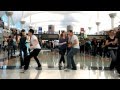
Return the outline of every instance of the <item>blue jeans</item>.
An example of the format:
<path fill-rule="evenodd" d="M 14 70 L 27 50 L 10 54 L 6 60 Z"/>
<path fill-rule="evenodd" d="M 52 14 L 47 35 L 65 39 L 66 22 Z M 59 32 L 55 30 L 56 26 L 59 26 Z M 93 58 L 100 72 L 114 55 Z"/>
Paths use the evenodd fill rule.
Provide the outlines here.
<path fill-rule="evenodd" d="M 110 54 L 112 59 L 112 61 L 116 61 L 117 55 L 117 50 L 110 50 Z"/>
<path fill-rule="evenodd" d="M 110 68 L 111 70 L 115 68 L 116 64 L 117 54 L 117 50 L 110 50 L 110 53 L 112 60 L 110 64 Z"/>
<path fill-rule="evenodd" d="M 80 49 L 75 48 L 71 48 L 67 55 L 67 68 L 70 69 L 75 68 L 76 70 L 76 65 L 74 59 L 73 60 L 75 53 L 76 55 L 79 50 Z"/>
<path fill-rule="evenodd" d="M 20 61 L 21 67 L 24 66 L 24 59 L 27 55 L 27 48 L 20 48 Z M 22 52 L 23 52 L 23 53 L 22 54 Z M 24 54 L 24 55 L 23 56 L 23 54 Z"/>

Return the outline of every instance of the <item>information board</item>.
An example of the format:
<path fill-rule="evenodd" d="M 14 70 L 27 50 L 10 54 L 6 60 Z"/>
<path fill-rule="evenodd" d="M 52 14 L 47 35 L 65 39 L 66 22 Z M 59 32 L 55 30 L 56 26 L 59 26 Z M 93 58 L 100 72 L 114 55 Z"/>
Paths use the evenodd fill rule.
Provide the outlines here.
<path fill-rule="evenodd" d="M 100 39 L 106 39 L 107 37 L 107 35 L 88 35 L 87 38 L 89 38 L 91 41 L 93 38 Z"/>
<path fill-rule="evenodd" d="M 47 40 L 51 39 L 54 40 L 58 40 L 59 39 L 59 35 L 57 34 L 41 34 L 41 39 L 43 40 Z"/>
<path fill-rule="evenodd" d="M 38 34 L 42 34 L 42 27 L 39 27 L 38 30 Z"/>

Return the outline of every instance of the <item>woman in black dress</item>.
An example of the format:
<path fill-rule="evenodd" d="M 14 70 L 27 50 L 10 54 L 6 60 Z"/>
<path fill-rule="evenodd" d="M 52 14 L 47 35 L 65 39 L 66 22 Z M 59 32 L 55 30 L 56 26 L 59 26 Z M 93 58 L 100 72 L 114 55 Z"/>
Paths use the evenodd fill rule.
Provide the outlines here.
<path fill-rule="evenodd" d="M 65 31 L 62 31 L 61 36 L 60 34 L 59 45 L 59 53 L 61 56 L 60 60 L 59 61 L 59 65 L 61 68 L 62 65 L 62 61 L 65 67 L 65 60 L 64 56 L 66 52 L 67 44 L 67 39 Z"/>

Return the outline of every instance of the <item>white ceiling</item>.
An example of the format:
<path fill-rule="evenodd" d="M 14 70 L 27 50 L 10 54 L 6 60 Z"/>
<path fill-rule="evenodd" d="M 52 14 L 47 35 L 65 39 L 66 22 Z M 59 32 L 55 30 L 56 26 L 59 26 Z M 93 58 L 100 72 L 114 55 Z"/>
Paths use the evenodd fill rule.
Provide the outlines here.
<path fill-rule="evenodd" d="M 30 24 L 30 14 L 31 16 L 31 23 L 36 26 L 38 27 L 41 26 L 46 27 L 45 29 L 47 29 L 47 26 L 49 24 L 53 24 L 57 26 L 55 27 L 64 27 L 64 29 L 66 25 L 70 24 L 77 27 L 78 30 L 80 27 L 84 27 L 86 28 L 90 26 L 92 27 L 94 33 L 94 30 L 96 30 L 96 26 L 95 23 L 97 20 L 100 21 L 101 23 L 101 27 L 100 25 L 101 30 L 108 29 L 112 28 L 111 27 L 111 21 L 109 15 L 109 13 L 114 12 L 118 13 L 117 14 L 117 17 L 115 19 L 115 25 L 116 27 L 119 23 L 120 19 L 120 11 L 99 11 L 99 12 L 99 16 L 97 14 L 98 12 L 96 11 L 14 11 L 13 14 L 12 19 L 13 17 L 14 23 L 15 23 L 19 22 L 22 18 L 22 14 L 23 12 L 23 16 L 25 20 L 28 25 Z M 0 11 L 0 16 L 4 15 L 5 13 L 5 11 Z M 96 18 L 99 17 L 99 19 L 99 20 Z"/>
<path fill-rule="evenodd" d="M 13 11 L 13 16 L 15 23 L 21 20 L 22 16 L 22 12 L 23 12 L 24 18 L 29 16 L 32 15 L 40 13 L 43 13 L 48 12 L 52 14 L 56 14 L 67 15 L 72 13 L 76 13 L 83 14 L 84 15 L 89 13 L 87 11 L 87 13 L 83 11 Z M 5 11 L 0 11 L 0 16 L 4 15 L 5 13 Z"/>
<path fill-rule="evenodd" d="M 83 15 L 87 16 L 85 15 L 91 16 L 96 14 L 98 12 L 94 11 L 23 11 L 24 17 L 29 17 L 27 16 L 33 15 L 39 13 L 43 13 L 47 12 L 55 14 L 59 14 L 66 15 L 74 13 Z M 15 20 L 16 22 L 17 21 L 21 20 L 22 16 L 22 11 L 13 11 L 13 16 Z M 111 12 L 115 12 L 120 13 L 120 11 L 104 11 L 100 12 L 102 11 L 98 11 L 103 14 L 104 13 L 109 14 Z M 0 16 L 1 16 L 5 14 L 5 11 L 0 11 Z M 16 20 L 16 19 L 17 19 L 18 20 Z"/>

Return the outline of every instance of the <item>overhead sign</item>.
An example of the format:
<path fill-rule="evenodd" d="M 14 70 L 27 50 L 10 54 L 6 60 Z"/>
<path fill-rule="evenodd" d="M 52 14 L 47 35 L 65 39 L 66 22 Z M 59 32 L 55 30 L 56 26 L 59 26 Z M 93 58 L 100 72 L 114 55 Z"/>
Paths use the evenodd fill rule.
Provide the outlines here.
<path fill-rule="evenodd" d="M 54 25 L 48 25 L 48 33 L 50 34 L 54 34 L 55 29 L 54 31 L 55 28 Z"/>
<path fill-rule="evenodd" d="M 106 39 L 107 37 L 107 35 L 87 35 L 87 39 L 88 37 L 91 41 L 93 38 L 100 39 Z"/>
<path fill-rule="evenodd" d="M 85 32 L 84 28 L 81 28 L 80 31 L 80 33 L 84 33 Z"/>
<path fill-rule="evenodd" d="M 39 27 L 38 30 L 38 34 L 42 34 L 42 27 Z"/>

